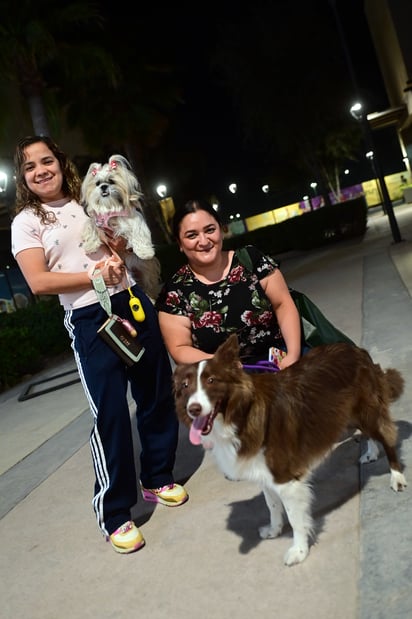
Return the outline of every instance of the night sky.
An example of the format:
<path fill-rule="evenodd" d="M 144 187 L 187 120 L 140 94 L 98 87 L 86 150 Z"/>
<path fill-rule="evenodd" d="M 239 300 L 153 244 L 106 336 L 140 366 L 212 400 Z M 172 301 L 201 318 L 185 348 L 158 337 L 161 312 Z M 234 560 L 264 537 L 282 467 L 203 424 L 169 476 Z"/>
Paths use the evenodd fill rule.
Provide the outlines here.
<path fill-rule="evenodd" d="M 153 179 L 163 180 L 180 199 L 194 198 L 207 191 L 230 199 L 227 189 L 228 183 L 234 181 L 249 188 L 250 199 L 247 206 L 249 212 L 261 212 L 260 160 L 244 145 L 232 102 L 222 82 L 210 66 L 210 54 L 216 39 L 216 29 L 230 19 L 231 11 L 243 11 L 237 2 L 213 3 L 199 6 L 186 4 L 184 10 L 175 7 L 162 11 L 149 7 L 141 8 L 143 20 L 153 24 L 152 33 L 159 47 L 159 58 L 163 54 L 181 67 L 184 103 L 176 112 L 161 145 L 150 158 L 150 173 Z M 356 86 L 367 103 L 369 113 L 387 108 L 387 99 L 363 9 L 363 0 L 336 0 L 336 5 L 346 40 L 356 84 L 346 75 L 351 92 L 347 96 L 352 103 L 356 100 Z M 376 145 L 382 153 L 385 174 L 399 171 L 400 152 L 394 131 L 386 131 L 376 134 Z M 301 3 L 313 5 L 313 23 L 326 11 L 331 19 L 331 27 L 336 29 L 336 38 L 340 38 L 329 0 L 298 0 L 293 3 L 296 21 L 299 21 L 299 7 Z M 286 2 L 258 0 L 252 5 L 255 10 L 270 8 L 274 38 L 281 25 L 276 18 L 276 8 Z M 201 162 L 196 169 L 178 169 L 176 154 L 195 151 Z M 285 196 L 286 203 L 300 198 L 301 187 L 294 185 Z M 311 23 L 307 23 L 308 44 L 311 36 Z M 252 44 L 252 32 L 250 41 L 245 40 L 245 45 Z M 138 44 L 138 33 L 132 44 Z M 362 176 L 362 168 L 358 165 L 358 173 Z M 293 42 L 293 30 L 289 35 Z"/>
<path fill-rule="evenodd" d="M 99 0 L 98 4 L 106 18 L 102 42 L 114 55 L 121 54 L 127 69 L 127 80 L 139 79 L 139 73 L 128 60 L 133 57 L 152 58 L 154 63 L 165 63 L 175 68 L 175 74 L 181 89 L 181 104 L 169 114 L 169 124 L 157 146 L 146 153 L 145 166 L 146 181 L 152 189 L 160 180 L 168 185 L 169 192 L 179 203 L 191 199 L 215 195 L 222 203 L 233 198 L 228 191 L 229 182 L 237 182 L 239 189 L 236 197 L 243 215 L 264 210 L 265 198 L 261 191 L 268 169 L 277 165 L 264 160 L 257 148 L 253 149 L 244 137 L 234 98 L 224 78 L 211 62 L 220 37 L 225 36 L 226 29 L 249 13 L 265 16 L 274 42 L 283 39 L 289 55 L 304 55 L 314 37 L 323 36 L 319 23 L 333 32 L 341 55 L 340 72 L 348 84 L 346 105 L 350 106 L 357 99 L 356 88 L 367 105 L 368 112 L 383 110 L 388 104 L 363 8 L 363 0 L 281 0 L 257 0 L 246 6 L 232 0 L 202 3 L 141 3 L 136 7 L 137 15 L 132 17 L 123 3 L 115 3 L 111 0 Z M 376 132 L 376 147 L 382 153 L 383 171 L 387 174 L 402 170 L 401 155 L 394 130 Z M 285 183 L 271 208 L 299 200 L 308 190 L 309 179 L 303 178 Z M 354 71 L 356 84 L 351 80 L 332 7 L 334 2 L 342 25 Z M 370 173 L 370 164 L 360 158 L 351 185 L 365 179 Z M 244 40 L 244 50 L 254 59 L 255 33 L 252 22 Z M 317 93 L 301 93 L 298 75 L 296 81 L 296 97 L 301 97 L 303 107 L 307 96 L 319 96 L 319 106 L 323 97 Z M 280 61 L 287 67 L 287 53 Z M 102 149 L 105 134 L 102 130 Z"/>

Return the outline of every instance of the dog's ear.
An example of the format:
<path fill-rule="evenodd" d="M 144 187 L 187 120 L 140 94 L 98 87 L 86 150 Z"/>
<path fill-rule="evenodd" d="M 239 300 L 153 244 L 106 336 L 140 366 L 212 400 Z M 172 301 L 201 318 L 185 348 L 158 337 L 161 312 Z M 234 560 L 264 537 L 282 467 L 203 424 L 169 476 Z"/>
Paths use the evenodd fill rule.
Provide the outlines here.
<path fill-rule="evenodd" d="M 102 167 L 100 163 L 94 162 L 95 163 L 91 163 L 88 169 L 86 176 L 93 175 L 91 176 L 95 176 L 100 169 L 101 171 L 101 167 Z"/>
<path fill-rule="evenodd" d="M 94 162 L 89 165 L 88 170 L 82 182 L 81 188 L 81 192 L 80 203 L 83 208 L 88 216 L 87 208 L 88 204 L 88 195 L 93 189 L 95 185 L 94 176 L 100 171 L 102 167 L 100 163 Z"/>
<path fill-rule="evenodd" d="M 215 354 L 213 358 L 218 358 L 219 362 L 220 362 L 228 366 L 236 365 L 234 366 L 239 367 L 239 344 L 237 335 L 235 333 L 230 335 L 226 341 L 220 345 Z"/>
<path fill-rule="evenodd" d="M 173 391 L 177 397 L 181 394 L 181 387 L 182 381 L 184 377 L 184 365 L 180 364 L 175 367 L 173 374 Z"/>
<path fill-rule="evenodd" d="M 186 425 L 190 426 L 191 420 L 187 413 L 186 407 L 190 392 L 189 386 L 194 369 L 192 364 L 182 364 L 177 365 L 173 373 L 173 391 L 177 415 L 179 420 L 183 421 Z"/>
<path fill-rule="evenodd" d="M 122 167 L 129 171 L 132 171 L 132 168 L 128 160 L 123 156 L 119 154 L 113 154 L 109 159 L 108 161 L 109 167 L 116 168 L 114 167 L 118 166 Z"/>

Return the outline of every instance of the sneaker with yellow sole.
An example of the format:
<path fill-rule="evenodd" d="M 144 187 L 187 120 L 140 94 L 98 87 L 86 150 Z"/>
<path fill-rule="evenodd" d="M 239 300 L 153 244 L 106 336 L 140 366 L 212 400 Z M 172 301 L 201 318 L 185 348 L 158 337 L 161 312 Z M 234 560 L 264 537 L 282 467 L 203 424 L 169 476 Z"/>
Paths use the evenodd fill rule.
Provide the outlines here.
<path fill-rule="evenodd" d="M 137 551 L 145 545 L 145 541 L 140 531 L 132 521 L 127 521 L 110 535 L 107 537 L 116 552 L 123 554 L 131 553 Z"/>
<path fill-rule="evenodd" d="M 141 486 L 142 494 L 145 501 L 159 503 L 168 506 L 177 506 L 181 505 L 187 501 L 189 497 L 185 489 L 179 484 L 172 483 L 156 489 L 147 489 Z"/>

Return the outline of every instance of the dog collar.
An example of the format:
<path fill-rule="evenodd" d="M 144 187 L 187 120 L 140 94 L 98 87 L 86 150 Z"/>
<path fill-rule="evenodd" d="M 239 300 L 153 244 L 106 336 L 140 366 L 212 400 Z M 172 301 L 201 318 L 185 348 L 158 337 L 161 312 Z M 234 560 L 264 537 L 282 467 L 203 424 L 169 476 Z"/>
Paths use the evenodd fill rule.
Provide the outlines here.
<path fill-rule="evenodd" d="M 109 220 L 114 217 L 125 217 L 130 216 L 130 210 L 124 209 L 120 211 L 111 211 L 107 213 L 101 214 L 95 214 L 95 220 L 96 226 L 102 228 L 109 228 Z"/>

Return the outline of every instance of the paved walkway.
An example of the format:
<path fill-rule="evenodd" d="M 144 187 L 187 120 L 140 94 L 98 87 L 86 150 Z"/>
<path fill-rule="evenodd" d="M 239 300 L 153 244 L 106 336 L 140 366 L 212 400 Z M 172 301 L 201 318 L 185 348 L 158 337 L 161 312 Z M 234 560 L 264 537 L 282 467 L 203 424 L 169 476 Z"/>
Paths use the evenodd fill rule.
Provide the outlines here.
<path fill-rule="evenodd" d="M 315 251 L 280 256 L 281 267 L 290 285 L 306 292 L 343 331 L 370 351 L 376 362 L 401 369 L 407 381 L 404 396 L 392 407 L 399 429 L 401 457 L 411 486 L 401 495 L 390 490 L 387 463 L 383 455 L 376 463 L 359 466 L 358 459 L 364 443 L 352 437 L 342 441 L 317 473 L 314 482 L 317 539 L 305 563 L 286 569 L 281 560 L 291 541 L 290 528 L 277 540 L 260 541 L 256 529 L 267 517 L 264 500 L 253 484 L 228 481 L 219 473 L 209 453 L 189 443 L 186 429 L 182 426 L 174 475 L 186 485 L 191 500 L 176 510 L 138 501 L 133 516 L 145 535 L 147 546 L 133 555 L 119 556 L 100 537 L 91 507 L 93 476 L 88 444 L 91 417 L 79 382 L 21 401 L 27 383 L 0 396 L 0 609 L 4 619 L 108 619 L 192 617 L 199 619 L 258 618 L 351 619 L 406 619 L 412 616 L 412 526 L 412 442 L 410 438 L 412 427 L 412 204 L 397 206 L 395 212 L 404 242 L 393 245 L 388 219 L 381 212 L 370 214 L 368 231 L 363 241 L 348 241 Z M 41 380 L 75 369 L 71 359 L 34 379 Z M 74 378 L 70 374 L 35 386 L 34 391 Z"/>

